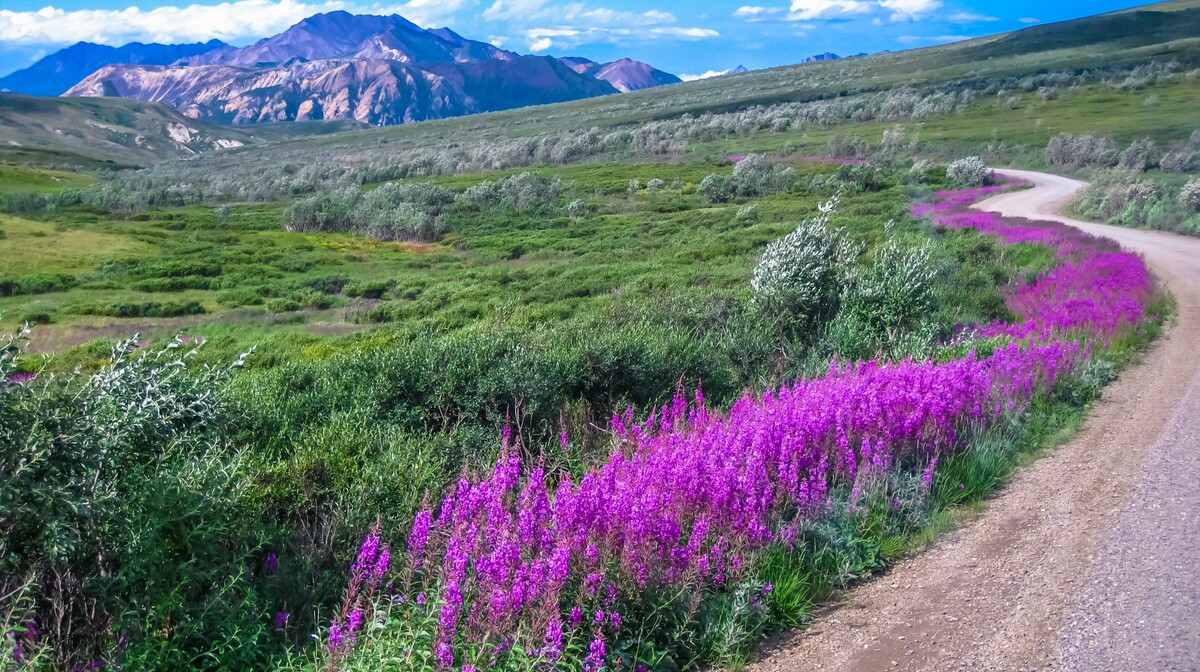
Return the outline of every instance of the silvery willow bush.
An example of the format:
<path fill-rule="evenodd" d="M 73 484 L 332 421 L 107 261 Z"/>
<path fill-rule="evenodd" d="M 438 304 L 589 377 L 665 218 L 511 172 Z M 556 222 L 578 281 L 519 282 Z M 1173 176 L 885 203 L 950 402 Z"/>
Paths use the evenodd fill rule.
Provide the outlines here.
<path fill-rule="evenodd" d="M 484 181 L 465 190 L 459 197 L 460 201 L 471 205 L 480 210 L 486 210 L 500 207 L 510 209 L 520 214 L 543 211 L 553 206 L 562 192 L 562 184 L 559 178 L 547 178 L 539 173 L 527 171 L 495 181 Z"/>
<path fill-rule="evenodd" d="M 364 191 L 357 188 L 350 188 L 319 193 L 296 201 L 285 212 L 285 229 L 292 231 L 313 233 L 324 232 L 356 232 L 376 239 L 422 241 L 434 240 L 442 233 L 443 227 L 440 216 L 444 207 L 454 202 L 456 194 L 448 188 L 427 184 L 407 184 L 387 183 L 375 189 Z"/>
<path fill-rule="evenodd" d="M 805 322 L 827 318 L 837 312 L 843 288 L 862 248 L 853 242 L 844 230 L 830 226 L 830 218 L 838 208 L 838 197 L 819 205 L 819 215 L 803 222 L 791 233 L 768 245 L 752 276 L 753 303 L 768 313 L 790 320 Z"/>
<path fill-rule="evenodd" d="M 0 355 L 0 595 L 22 595 L 37 611 L 22 645 L 47 644 L 55 669 L 92 665 L 143 667 L 145 658 L 179 669 L 201 667 L 199 656 L 235 636 L 245 643 L 270 635 L 260 588 L 246 576 L 258 568 L 255 556 L 261 541 L 254 529 L 258 517 L 240 455 L 225 446 L 221 436 L 228 409 L 217 393 L 219 385 L 244 359 L 225 367 L 189 367 L 185 364 L 196 352 L 182 336 L 161 347 L 150 347 L 134 338 L 116 343 L 105 366 L 90 374 L 53 375 L 28 368 L 23 334 L 7 339 Z M 239 668 L 263 664 L 273 649 L 247 647 L 222 652 L 224 664 Z"/>
<path fill-rule="evenodd" d="M 1179 201 L 1182 206 L 1192 212 L 1200 212 L 1200 178 L 1193 178 L 1187 182 L 1181 190 L 1179 196 Z"/>
<path fill-rule="evenodd" d="M 962 185 L 974 187 L 981 186 L 989 182 L 992 176 L 992 172 L 981 158 L 977 156 L 969 156 L 955 161 L 948 166 L 947 175 L 952 181 Z"/>
<path fill-rule="evenodd" d="M 1118 164 L 1122 169 L 1141 172 L 1157 167 L 1162 156 L 1156 143 L 1151 138 L 1144 138 L 1135 141 L 1119 155 Z"/>
<path fill-rule="evenodd" d="M 763 196 L 788 191 L 794 186 L 796 179 L 795 171 L 792 167 L 771 163 L 763 154 L 750 154 L 737 162 L 731 176 L 720 174 L 711 174 L 703 179 L 697 192 L 704 201 L 711 203 L 724 203 L 736 197 L 746 197 Z"/>
<path fill-rule="evenodd" d="M 1164 172 L 1177 173 L 1188 173 L 1200 168 L 1200 130 L 1195 130 L 1186 141 L 1173 144 L 1172 149 L 1163 156 L 1159 165 Z"/>
<path fill-rule="evenodd" d="M 1078 167 L 1111 167 L 1117 164 L 1120 154 L 1115 143 L 1111 138 L 1091 134 L 1075 135 L 1068 133 L 1060 133 L 1050 140 L 1044 153 L 1048 163 L 1055 166 Z"/>

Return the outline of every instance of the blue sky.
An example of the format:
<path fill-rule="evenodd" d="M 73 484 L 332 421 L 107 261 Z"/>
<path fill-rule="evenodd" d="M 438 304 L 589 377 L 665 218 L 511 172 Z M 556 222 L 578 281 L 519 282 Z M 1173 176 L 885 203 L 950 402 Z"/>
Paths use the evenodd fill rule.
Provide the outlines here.
<path fill-rule="evenodd" d="M 339 8 L 358 13 L 399 13 L 426 27 L 450 26 L 467 37 L 489 41 L 522 53 L 586 56 L 601 62 L 628 55 L 677 74 L 694 76 L 742 65 L 752 69 L 792 63 L 816 53 L 830 51 L 842 55 L 919 47 L 1135 6 L 1144 2 L 1125 0 L 1010 0 L 1002 3 L 979 0 L 749 0 L 726 2 L 707 0 L 412 0 L 400 3 L 359 0 L 196 0 L 196 4 L 172 0 L 146 0 L 135 5 L 126 0 L 64 0 L 49 6 L 45 0 L 4 0 L 0 15 L 0 75 L 24 67 L 40 57 L 80 40 L 116 45 L 132 41 L 189 42 L 217 38 L 239 45 L 279 32 L 307 15 Z"/>

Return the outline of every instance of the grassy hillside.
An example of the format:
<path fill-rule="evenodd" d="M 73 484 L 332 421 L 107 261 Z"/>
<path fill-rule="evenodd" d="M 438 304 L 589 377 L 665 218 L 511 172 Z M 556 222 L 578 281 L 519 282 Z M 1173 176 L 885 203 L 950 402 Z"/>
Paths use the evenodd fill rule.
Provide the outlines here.
<path fill-rule="evenodd" d="M 362 127 L 355 122 L 309 122 L 298 124 L 273 124 L 256 127 L 251 131 L 220 126 L 187 118 L 166 105 L 119 98 L 45 98 L 0 92 L 0 162 L 75 165 L 91 169 L 143 166 L 165 160 L 191 157 L 202 152 L 284 138 L 322 134 Z M 0 176 L 0 183 L 8 181 Z"/>
<path fill-rule="evenodd" d="M 1138 347 L 1154 337 L 1168 309 L 1137 258 L 1050 224 L 1018 227 L 964 211 L 966 202 L 1004 187 L 989 184 L 985 161 L 1101 173 L 1142 202 L 1097 201 L 1190 223 L 1161 182 L 1175 190 L 1200 152 L 1200 45 L 1195 0 L 939 47 L 751 73 L 601 99 L 383 129 L 348 129 L 336 124 L 221 129 L 184 120 L 166 108 L 121 100 L 0 97 L 0 143 L 13 161 L 84 163 L 90 169 L 155 162 L 147 169 L 74 173 L 11 164 L 0 172 L 0 334 L 32 324 L 28 356 L 23 334 L 0 342 L 0 594 L 13 597 L 0 625 L 20 672 L 81 666 L 136 670 L 435 669 L 434 654 L 480 669 L 545 670 L 560 656 L 573 670 L 607 641 L 611 670 L 741 667 L 766 631 L 805 623 L 815 600 L 882 567 L 945 524 L 951 505 L 978 502 L 1002 482 L 1020 451 L 1036 450 L 1071 424 Z M 614 535 L 573 536 L 569 580 L 535 615 L 500 605 L 484 619 L 464 610 L 459 634 L 438 625 L 454 567 L 412 566 L 413 513 L 440 500 L 458 480 L 492 472 L 504 485 L 456 500 L 494 514 L 470 534 L 542 515 L 567 497 L 543 497 L 609 460 L 621 474 L 654 425 L 664 439 L 717 437 L 703 446 L 687 444 L 661 465 L 710 464 L 702 479 L 682 470 L 638 481 L 594 477 L 646 495 L 678 486 L 702 507 L 727 485 L 787 471 L 791 484 L 730 496 L 711 539 L 699 514 Z M 720 424 L 736 399 L 742 411 L 758 407 L 758 395 L 803 377 L 813 379 L 811 406 L 771 412 L 727 436 Z M 521 531 L 482 535 L 507 544 L 491 567 L 507 568 L 555 548 Z M 633 429 L 630 423 L 701 388 L 711 417 L 666 418 Z M 657 536 L 666 555 L 635 576 L 615 544 Z M 593 507 L 598 515 L 691 511 L 671 499 L 631 505 L 615 496 Z M 730 571 L 658 576 L 695 541 L 700 556 Z M 215 151 L 167 143 L 183 129 L 202 144 L 233 139 L 247 144 Z M 783 440 L 756 464 L 737 462 L 758 436 Z M 755 528 L 731 513 L 770 501 L 771 519 Z M 472 603 L 509 598 L 475 579 L 462 586 Z M 444 528 L 429 546 L 430 559 L 458 554 Z M 561 558 L 497 577 L 551 576 Z M 794 465 L 774 462 L 791 447 L 818 450 Z M 361 623 L 382 595 L 394 618 Z M 551 486 L 513 486 L 531 474 L 545 474 Z M 392 540 L 395 561 L 380 560 L 380 540 Z M 1095 326 L 1071 321 L 1084 303 Z M 774 492 L 804 492 L 802 499 L 773 501 Z M 1046 336 L 1035 352 L 1020 335 Z M 845 361 L 895 363 L 844 369 Z"/>
<path fill-rule="evenodd" d="M 1027 29 L 1012 33 L 917 50 L 779 68 L 570 103 L 376 129 L 366 129 L 268 143 L 207 154 L 188 162 L 165 162 L 143 176 L 130 176 L 123 189 L 134 191 L 174 184 L 191 191 L 190 199 L 244 201 L 273 200 L 303 191 L 413 177 L 595 161 L 721 160 L 720 152 L 778 144 L 776 153 L 828 154 L 827 140 L 836 135 L 857 135 L 876 146 L 886 125 L 904 124 L 910 141 L 920 135 L 913 152 L 924 158 L 943 159 L 957 152 L 987 153 L 989 160 L 1033 165 L 1053 133 L 1104 133 L 1124 143 L 1147 135 L 1165 148 L 1188 137 L 1200 96 L 1200 8 L 1189 2 L 1171 3 L 1156 10 L 1119 13 Z M 160 203 L 181 202 L 178 195 L 163 194 Z M 1120 114 L 1101 114 L 1114 105 Z"/>
<path fill-rule="evenodd" d="M 719 113 L 759 105 L 816 100 L 903 87 L 930 87 L 975 79 L 998 80 L 1008 77 L 1023 77 L 1051 70 L 1097 70 L 1147 62 L 1177 60 L 1187 68 L 1200 67 L 1200 5 L 1194 0 L 1178 0 L 1144 9 L 1028 28 L 1016 32 L 926 48 L 825 62 L 780 67 L 725 77 L 695 81 L 620 95 L 540 107 L 533 113 L 525 111 L 501 112 L 323 137 L 314 147 L 351 147 L 386 141 L 436 146 L 454 140 L 530 135 L 559 129 L 620 126 L 689 114 Z M 291 147 L 284 142 L 270 150 L 285 154 Z"/>

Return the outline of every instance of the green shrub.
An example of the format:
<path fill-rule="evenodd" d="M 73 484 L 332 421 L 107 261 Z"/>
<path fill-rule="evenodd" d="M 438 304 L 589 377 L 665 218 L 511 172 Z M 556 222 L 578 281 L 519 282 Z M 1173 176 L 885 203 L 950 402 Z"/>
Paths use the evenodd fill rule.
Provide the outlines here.
<path fill-rule="evenodd" d="M 149 301 L 145 302 L 121 302 L 105 304 L 90 304 L 77 307 L 72 310 L 75 314 L 84 315 L 95 315 L 122 318 L 149 317 L 158 318 L 165 318 L 204 314 L 206 311 L 199 301 L 175 302 L 164 302 Z"/>
<path fill-rule="evenodd" d="M 347 297 L 356 298 L 379 299 L 394 286 L 394 281 L 390 280 L 369 280 L 365 281 L 353 282 L 345 285 L 343 292 Z"/>
<path fill-rule="evenodd" d="M 809 325 L 825 321 L 837 313 L 844 289 L 861 250 L 844 231 L 830 226 L 830 218 L 837 211 L 838 201 L 836 197 L 820 206 L 818 217 L 802 222 L 792 233 L 768 245 L 754 273 L 751 282 L 754 304 L 768 314 L 787 320 Z"/>
<path fill-rule="evenodd" d="M 39 273 L 13 278 L 6 278 L 0 277 L 0 296 L 32 295 L 68 291 L 78 284 L 75 276 L 61 273 Z"/>
<path fill-rule="evenodd" d="M 214 283 L 213 279 L 205 276 L 184 276 L 180 277 L 172 277 L 150 278 L 133 282 L 130 287 L 136 291 L 149 292 L 176 292 L 197 289 L 202 290 L 211 289 Z"/>
<path fill-rule="evenodd" d="M 890 231 L 893 225 L 888 224 L 889 238 L 875 250 L 873 262 L 868 268 L 854 268 L 847 279 L 834 329 L 835 351 L 847 359 L 870 358 L 879 348 L 887 351 L 900 349 L 901 357 L 924 355 L 932 340 L 931 316 L 935 307 L 935 270 L 931 259 L 932 249 L 925 244 L 906 242 Z"/>

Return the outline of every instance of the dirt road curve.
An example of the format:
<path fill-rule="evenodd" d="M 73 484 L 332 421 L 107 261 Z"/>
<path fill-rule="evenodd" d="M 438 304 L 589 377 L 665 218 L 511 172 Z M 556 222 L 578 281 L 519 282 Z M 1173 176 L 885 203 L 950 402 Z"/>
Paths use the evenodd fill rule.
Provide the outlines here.
<path fill-rule="evenodd" d="M 1178 322 L 1138 366 L 1129 369 L 1107 390 L 1080 433 L 1066 445 L 1022 471 L 978 519 L 943 537 L 930 549 L 848 594 L 840 604 L 819 616 L 811 628 L 774 645 L 751 670 L 775 672 L 813 670 L 1028 670 L 1135 671 L 1200 670 L 1200 397 L 1200 239 L 1085 223 L 1054 216 L 1082 183 L 1057 176 L 1005 170 L 1035 183 L 1035 189 L 995 197 L 976 206 L 1007 215 L 1058 220 L 1113 239 L 1142 254 L 1179 300 Z"/>

